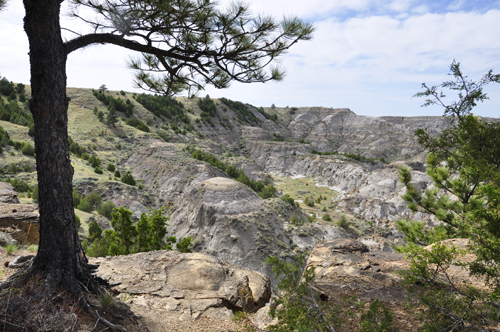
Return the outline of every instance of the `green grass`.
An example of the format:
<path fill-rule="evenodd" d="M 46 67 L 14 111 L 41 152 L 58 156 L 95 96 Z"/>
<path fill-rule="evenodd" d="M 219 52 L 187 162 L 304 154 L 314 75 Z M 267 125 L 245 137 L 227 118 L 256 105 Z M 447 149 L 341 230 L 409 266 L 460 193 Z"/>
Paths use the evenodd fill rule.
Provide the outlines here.
<path fill-rule="evenodd" d="M 38 250 L 38 245 L 30 245 L 28 248 L 29 251 L 32 252 L 37 252 Z"/>
<path fill-rule="evenodd" d="M 351 226 L 348 231 L 357 234 L 365 232 L 369 228 L 369 224 L 362 218 L 358 218 L 343 211 L 337 211 L 337 209 L 332 207 L 332 199 L 339 193 L 326 187 L 315 185 L 316 181 L 312 178 L 305 177 L 296 179 L 284 177 L 275 176 L 276 188 L 284 193 L 289 195 L 296 200 L 302 200 L 299 204 L 302 210 L 308 215 L 315 213 L 317 217 L 315 222 L 337 226 L 343 215 L 345 216 L 347 221 Z M 320 195 L 327 198 L 319 203 L 315 203 L 313 207 L 310 207 L 303 203 L 303 200 L 307 197 L 318 198 Z M 331 218 L 329 221 L 321 219 L 324 214 L 329 214 Z"/>
<path fill-rule="evenodd" d="M 301 199 L 300 206 L 307 214 L 315 213 L 320 216 L 323 214 L 322 209 L 324 207 L 328 208 L 331 204 L 331 198 L 337 196 L 337 192 L 328 188 L 329 187 L 316 186 L 314 178 L 298 178 L 296 179 L 276 176 L 275 179 L 277 189 L 282 191 L 284 194 L 288 194 L 297 201 Z M 326 198 L 319 203 L 315 203 L 314 207 L 310 207 L 303 203 L 304 199 L 307 197 L 312 197 L 316 199 L 321 196 Z"/>
<path fill-rule="evenodd" d="M 107 293 L 103 293 L 99 298 L 99 301 L 100 305 L 104 308 L 110 308 L 115 306 L 116 304 L 114 299 L 112 295 Z"/>
<path fill-rule="evenodd" d="M 8 255 L 13 255 L 17 250 L 18 252 L 19 248 L 16 244 L 10 244 L 5 247 L 5 248 Z"/>
<path fill-rule="evenodd" d="M 88 219 L 93 215 L 77 209 L 74 209 L 75 214 L 80 218 L 81 222 L 81 224 L 79 230 L 79 235 L 89 236 L 88 235 L 88 222 L 87 224 Z"/>

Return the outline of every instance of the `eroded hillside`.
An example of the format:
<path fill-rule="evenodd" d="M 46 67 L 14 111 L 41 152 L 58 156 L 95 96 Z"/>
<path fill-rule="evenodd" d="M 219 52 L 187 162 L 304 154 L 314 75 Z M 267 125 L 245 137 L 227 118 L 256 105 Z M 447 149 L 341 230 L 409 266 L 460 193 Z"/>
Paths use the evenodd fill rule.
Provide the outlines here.
<path fill-rule="evenodd" d="M 259 108 L 225 99 L 215 100 L 207 98 L 179 98 L 175 101 L 123 92 L 69 89 L 69 134 L 73 142 L 71 158 L 75 170 L 74 187 L 84 197 L 95 191 L 118 207 L 123 206 L 132 211 L 137 219 L 142 213 L 165 207 L 170 215 L 168 234 L 178 238 L 193 237 L 194 250 L 210 254 L 236 264 L 264 271 L 262 261 L 271 254 L 292 258 L 297 252 L 310 251 L 319 242 L 340 237 L 356 238 L 371 246 L 389 251 L 403 239 L 394 225 L 398 218 L 422 218 L 412 215 L 400 197 L 404 192 L 397 178 L 397 166 L 405 164 L 411 166 L 418 185 L 425 188 L 430 184 L 423 162 L 424 152 L 415 139 L 414 130 L 425 127 L 432 135 L 446 127 L 443 117 L 376 117 L 358 116 L 348 109 L 309 108 Z M 32 188 L 36 184 L 35 159 L 6 143 L 0 158 L 4 178 L 24 180 Z M 243 172 L 250 180 L 275 185 L 279 190 L 269 198 L 265 198 L 231 176 L 235 170 Z M 28 133 L 29 127 L 5 121 L 0 122 L 12 140 L 34 144 Z M 95 219 L 105 229 L 110 227 L 109 220 L 94 210 L 88 213 L 75 209 L 82 220 L 81 236 L 88 237 L 88 223 Z M 218 161 L 210 163 L 193 157 L 194 148 Z M 122 183 L 121 176 L 129 171 L 137 185 Z M 110 104 L 117 111 L 116 123 L 110 120 Z M 310 187 L 299 190 L 295 179 L 305 179 L 301 185 Z M 29 203 L 31 194 L 25 193 L 21 200 Z M 283 199 L 287 193 L 295 202 Z M 348 222 L 339 225 L 341 218 Z"/>

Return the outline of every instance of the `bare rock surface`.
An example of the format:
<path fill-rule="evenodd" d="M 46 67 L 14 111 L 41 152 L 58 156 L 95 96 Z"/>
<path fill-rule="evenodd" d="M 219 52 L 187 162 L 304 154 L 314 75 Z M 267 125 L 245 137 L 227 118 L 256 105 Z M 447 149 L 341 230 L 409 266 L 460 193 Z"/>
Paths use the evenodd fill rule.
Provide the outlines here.
<path fill-rule="evenodd" d="M 0 182 L 0 203 L 19 203 L 18 196 L 17 192 L 15 190 L 11 184 L 6 182 Z"/>
<path fill-rule="evenodd" d="M 33 204 L 20 204 L 17 200 L 17 193 L 9 183 L 5 184 L 0 181 L 0 197 L 4 197 L 4 201 L 0 201 L 0 228 L 2 232 L 6 233 L 20 244 L 24 244 L 28 243 L 33 244 L 38 244 L 39 238 L 39 217 L 38 206 Z"/>
<path fill-rule="evenodd" d="M 159 315 L 175 316 L 179 321 L 193 321 L 203 317 L 218 320 L 227 320 L 231 319 L 235 310 L 249 312 L 257 310 L 268 302 L 271 296 L 270 279 L 261 273 L 234 265 L 209 255 L 197 253 L 185 254 L 172 251 L 155 251 L 130 255 L 107 258 L 91 258 L 90 262 L 100 264 L 98 275 L 112 283 L 122 282 L 116 288 L 120 293 L 129 295 L 125 302 L 131 304 L 133 312 L 144 312 L 146 308 L 151 309 Z"/>
<path fill-rule="evenodd" d="M 296 207 L 286 203 L 279 198 L 263 199 L 248 187 L 239 182 L 229 178 L 219 170 L 206 163 L 193 159 L 175 144 L 164 143 L 150 146 L 133 154 L 125 164 L 135 167 L 133 171 L 134 178 L 144 181 L 144 185 L 150 189 L 151 197 L 155 197 L 157 206 L 168 206 L 170 216 L 167 231 L 178 239 L 191 236 L 195 245 L 194 250 L 212 255 L 229 262 L 263 272 L 268 268 L 261 265 L 266 257 L 280 254 L 292 256 L 294 248 L 292 239 L 284 224 L 289 221 L 292 213 L 301 213 Z"/>
<path fill-rule="evenodd" d="M 334 109 L 319 107 L 307 107 L 299 109 L 298 113 L 289 124 L 288 128 L 294 137 L 301 138 L 311 142 L 313 147 L 319 151 L 335 151 L 361 154 L 367 157 L 376 158 L 384 157 L 392 160 L 408 158 L 424 151 L 418 143 L 414 135 L 415 130 L 419 128 L 426 128 L 432 135 L 447 127 L 447 120 L 442 117 L 375 117 L 358 115 L 346 108 Z"/>
<path fill-rule="evenodd" d="M 331 299 L 340 299 L 344 295 L 350 296 L 355 295 L 359 298 L 369 300 L 378 299 L 385 302 L 400 303 L 404 301 L 405 295 L 400 283 L 401 278 L 396 272 L 405 266 L 404 256 L 400 254 L 378 251 L 369 251 L 368 247 L 358 241 L 350 239 L 336 239 L 321 243 L 314 248 L 307 262 L 307 267 L 314 267 L 316 275 L 315 286 L 320 292 L 326 295 Z"/>

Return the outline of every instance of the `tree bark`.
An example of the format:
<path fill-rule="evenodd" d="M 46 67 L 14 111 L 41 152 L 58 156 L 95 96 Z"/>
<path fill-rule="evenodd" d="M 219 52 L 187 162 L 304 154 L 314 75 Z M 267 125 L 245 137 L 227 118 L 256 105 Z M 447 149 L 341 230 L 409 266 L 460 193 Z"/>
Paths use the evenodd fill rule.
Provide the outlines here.
<path fill-rule="evenodd" d="M 67 127 L 68 119 L 67 115 L 69 99 L 66 94 L 66 67 L 67 53 L 62 38 L 59 20 L 61 0 L 24 0 L 26 15 L 24 19 L 24 27 L 29 40 L 30 53 L 32 97 L 30 101 L 30 110 L 33 115 L 35 126 L 35 143 L 37 172 L 39 191 L 40 237 L 38 253 L 32 265 L 31 272 L 44 272 L 51 287 L 64 286 L 74 291 L 81 289 L 75 278 L 85 284 L 93 279 L 79 240 L 74 214 L 72 192 L 73 169 L 70 162 Z"/>

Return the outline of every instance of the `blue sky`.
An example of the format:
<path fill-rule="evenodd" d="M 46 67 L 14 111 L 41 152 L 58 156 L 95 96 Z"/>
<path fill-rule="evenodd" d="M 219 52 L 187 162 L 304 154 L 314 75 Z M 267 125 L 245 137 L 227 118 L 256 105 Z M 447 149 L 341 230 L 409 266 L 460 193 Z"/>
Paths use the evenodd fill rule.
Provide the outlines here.
<path fill-rule="evenodd" d="M 219 90 L 209 88 L 200 96 L 225 97 L 259 106 L 305 106 L 346 107 L 358 114 L 374 116 L 393 115 L 442 115 L 442 109 L 435 107 L 420 108 L 424 100 L 411 97 L 421 90 L 421 83 L 436 85 L 449 78 L 447 75 L 450 63 L 455 59 L 462 64 L 463 71 L 472 79 L 478 79 L 490 69 L 500 73 L 500 1 L 472 0 L 465 1 L 361 0 L 254 0 L 248 2 L 252 12 L 270 14 L 276 17 L 295 15 L 314 23 L 316 30 L 313 40 L 296 44 L 280 62 L 287 72 L 284 81 L 261 84 L 233 84 L 229 89 Z M 68 86 L 92 88 L 105 84 L 112 90 L 134 91 L 132 73 L 126 66 L 126 61 L 134 53 L 112 46 L 93 46 L 70 55 L 68 61 Z M 6 9 L 0 13 L 0 74 L 15 82 L 29 83 L 28 43 L 22 27 L 23 9 L 21 0 L 10 0 Z M 476 108 L 475 114 L 498 118 L 500 114 L 500 84 L 493 84 L 486 89 L 491 99 Z M 62 25 L 80 28 L 75 21 L 66 21 Z M 221 6 L 230 1 L 223 0 Z"/>

